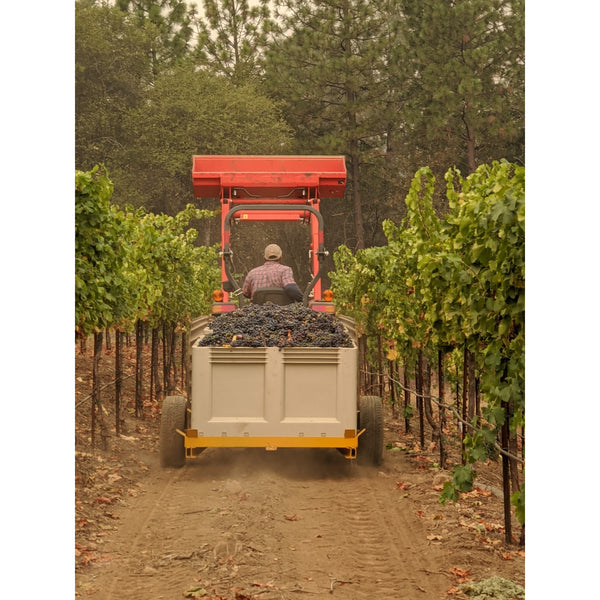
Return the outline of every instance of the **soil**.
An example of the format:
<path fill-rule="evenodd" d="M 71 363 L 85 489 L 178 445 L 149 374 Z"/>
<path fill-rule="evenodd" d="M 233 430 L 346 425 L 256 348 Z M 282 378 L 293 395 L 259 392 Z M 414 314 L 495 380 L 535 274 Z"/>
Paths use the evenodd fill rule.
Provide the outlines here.
<path fill-rule="evenodd" d="M 404 421 L 393 417 L 391 409 L 386 411 L 384 462 L 378 467 L 363 467 L 334 450 L 281 449 L 274 452 L 258 449 L 208 449 L 179 469 L 160 468 L 158 448 L 160 402 L 144 401 L 144 419 L 134 417 L 133 347 L 127 348 L 121 434 L 115 435 L 113 403 L 113 356 L 106 350 L 101 360 L 103 416 L 108 436 L 104 448 L 97 423 L 95 444 L 91 444 L 91 347 L 83 353 L 76 349 L 75 564 L 75 597 L 99 600 L 146 600 L 192 598 L 219 600 L 272 600 L 333 597 L 339 600 L 469 598 L 459 585 L 498 576 L 524 587 L 524 547 L 505 543 L 499 462 L 492 462 L 480 468 L 475 490 L 461 496 L 459 503 L 439 504 L 441 487 L 451 476 L 437 467 L 436 447 L 419 448 L 414 436 L 404 433 Z M 513 535 L 520 536 L 520 526 L 514 521 Z M 455 450 L 448 464 L 458 459 Z"/>

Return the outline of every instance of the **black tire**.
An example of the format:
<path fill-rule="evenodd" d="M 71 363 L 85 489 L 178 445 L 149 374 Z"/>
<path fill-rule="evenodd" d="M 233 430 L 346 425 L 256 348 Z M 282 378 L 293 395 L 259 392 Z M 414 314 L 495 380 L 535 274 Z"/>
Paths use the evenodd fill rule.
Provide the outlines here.
<path fill-rule="evenodd" d="M 184 439 L 176 430 L 185 430 L 186 424 L 187 403 L 185 398 L 181 396 L 168 396 L 163 402 L 160 427 L 160 461 L 162 467 L 171 467 L 178 468 L 183 466 L 185 462 L 185 454 Z"/>
<path fill-rule="evenodd" d="M 383 456 L 383 410 L 381 397 L 376 396 L 362 396 L 359 400 L 359 430 L 365 429 L 365 432 L 358 438 L 357 460 L 360 465 L 377 465 L 381 464 Z"/>

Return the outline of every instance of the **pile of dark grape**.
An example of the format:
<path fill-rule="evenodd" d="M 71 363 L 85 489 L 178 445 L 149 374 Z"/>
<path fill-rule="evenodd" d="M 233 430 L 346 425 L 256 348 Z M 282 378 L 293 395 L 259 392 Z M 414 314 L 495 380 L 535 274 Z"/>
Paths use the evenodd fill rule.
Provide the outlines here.
<path fill-rule="evenodd" d="M 198 342 L 198 346 L 246 347 L 353 347 L 352 340 L 346 331 L 333 315 L 315 311 L 300 304 L 281 306 L 270 304 L 259 305 L 255 304 L 248 304 L 234 311 L 220 315 L 211 322 L 208 334 Z"/>

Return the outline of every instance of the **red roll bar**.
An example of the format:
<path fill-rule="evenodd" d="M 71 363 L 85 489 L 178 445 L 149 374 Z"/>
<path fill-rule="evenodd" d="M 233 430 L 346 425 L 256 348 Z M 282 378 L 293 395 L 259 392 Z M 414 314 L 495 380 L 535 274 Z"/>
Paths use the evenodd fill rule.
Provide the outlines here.
<path fill-rule="evenodd" d="M 346 188 L 346 175 L 345 158 L 341 156 L 297 156 L 275 155 L 271 156 L 253 155 L 193 155 L 192 177 L 195 198 L 219 198 L 221 203 L 222 280 L 224 284 L 224 298 L 228 300 L 228 292 L 237 291 L 238 287 L 229 268 L 231 253 L 229 242 L 230 222 L 235 219 L 246 221 L 293 221 L 308 222 L 311 228 L 312 270 L 313 279 L 304 294 L 306 304 L 308 294 L 313 291 L 315 300 L 321 300 L 321 276 L 323 261 L 327 253 L 323 245 L 323 221 L 319 211 L 320 199 L 325 197 L 342 198 Z"/>

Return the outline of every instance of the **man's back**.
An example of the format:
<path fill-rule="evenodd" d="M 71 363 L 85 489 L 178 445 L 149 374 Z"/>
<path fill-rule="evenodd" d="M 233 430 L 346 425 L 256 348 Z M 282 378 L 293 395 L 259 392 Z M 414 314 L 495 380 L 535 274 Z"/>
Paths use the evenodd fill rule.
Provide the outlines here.
<path fill-rule="evenodd" d="M 243 288 L 244 295 L 251 298 L 256 290 L 265 287 L 278 287 L 283 288 L 287 285 L 294 283 L 293 273 L 291 267 L 283 265 L 277 262 L 267 261 L 264 264 L 251 270 L 246 277 Z"/>
<path fill-rule="evenodd" d="M 252 299 L 256 290 L 262 288 L 283 288 L 289 298 L 295 301 L 301 301 L 303 297 L 302 293 L 295 282 L 291 267 L 286 266 L 281 264 L 282 250 L 277 244 L 269 244 L 265 249 L 264 255 L 266 262 L 262 265 L 251 270 L 246 277 L 244 283 L 242 290 L 243 295 Z"/>

